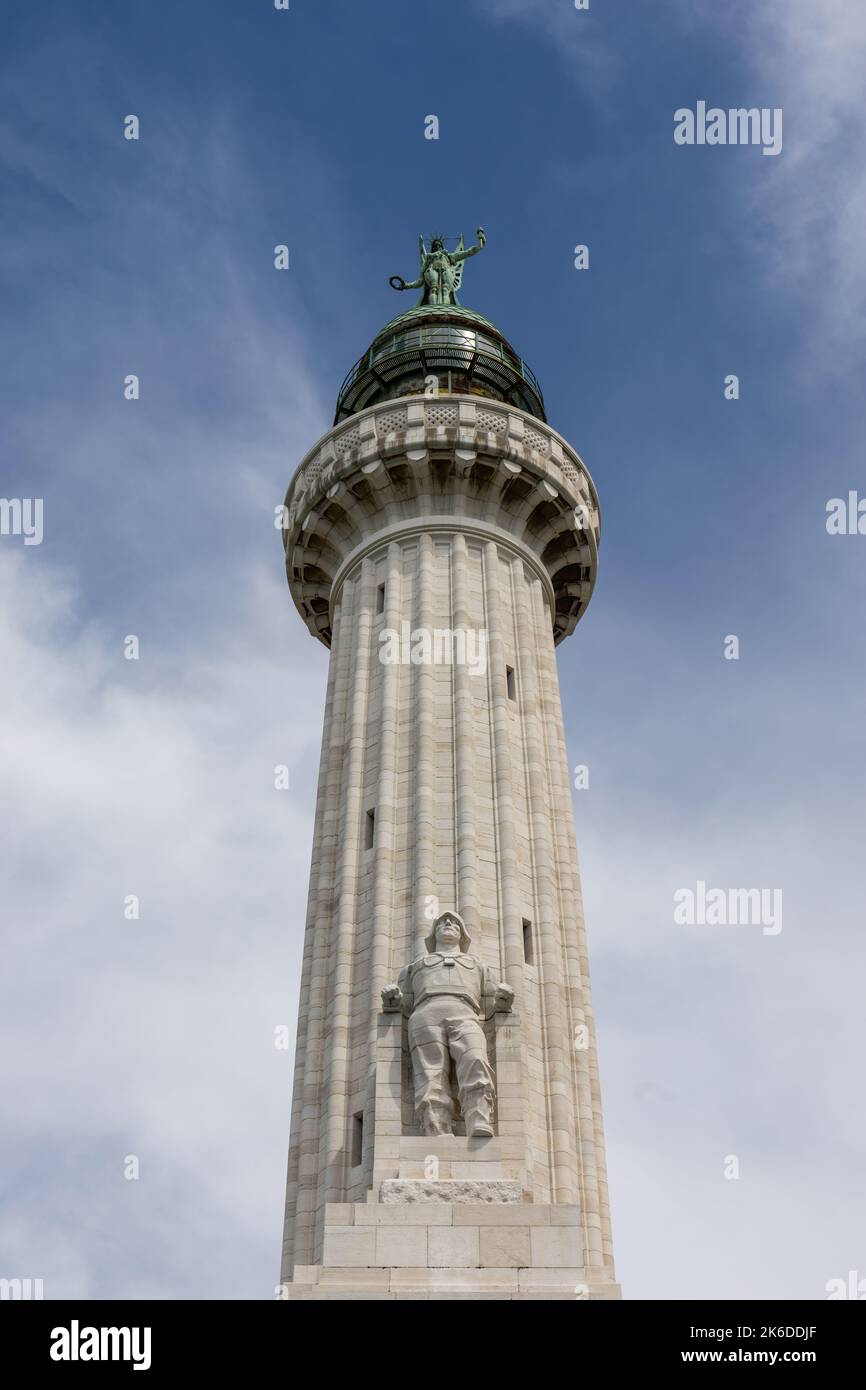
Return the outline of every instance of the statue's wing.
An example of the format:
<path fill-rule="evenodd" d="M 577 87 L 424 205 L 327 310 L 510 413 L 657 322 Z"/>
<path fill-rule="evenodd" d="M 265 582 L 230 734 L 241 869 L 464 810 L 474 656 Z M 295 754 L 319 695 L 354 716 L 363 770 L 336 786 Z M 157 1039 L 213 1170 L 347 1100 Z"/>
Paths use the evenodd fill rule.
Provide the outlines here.
<path fill-rule="evenodd" d="M 420 270 L 423 275 L 426 258 L 428 254 L 423 235 L 419 236 L 419 250 Z"/>
<path fill-rule="evenodd" d="M 464 261 L 460 260 L 454 264 L 454 268 L 455 276 L 453 286 L 453 292 L 456 293 L 460 289 L 462 278 Z M 456 249 L 455 247 L 456 252 L 463 252 L 465 249 L 464 237 L 461 233 Z"/>

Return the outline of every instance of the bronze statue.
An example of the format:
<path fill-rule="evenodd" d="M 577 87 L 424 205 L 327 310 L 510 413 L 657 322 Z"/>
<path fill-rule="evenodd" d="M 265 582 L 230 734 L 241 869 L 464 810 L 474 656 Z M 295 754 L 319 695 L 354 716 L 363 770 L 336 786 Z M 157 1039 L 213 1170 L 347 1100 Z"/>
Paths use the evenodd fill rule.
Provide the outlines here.
<path fill-rule="evenodd" d="M 480 227 L 475 230 L 479 243 L 466 249 L 462 233 L 453 252 L 447 250 L 444 236 L 432 236 L 429 252 L 426 246 L 423 236 L 419 237 L 420 269 L 419 278 L 408 283 L 399 276 L 391 276 L 389 282 L 393 289 L 401 290 L 423 288 L 423 293 L 417 305 L 458 305 L 457 292 L 461 285 L 464 261 L 484 248 L 486 241 L 484 229 Z"/>

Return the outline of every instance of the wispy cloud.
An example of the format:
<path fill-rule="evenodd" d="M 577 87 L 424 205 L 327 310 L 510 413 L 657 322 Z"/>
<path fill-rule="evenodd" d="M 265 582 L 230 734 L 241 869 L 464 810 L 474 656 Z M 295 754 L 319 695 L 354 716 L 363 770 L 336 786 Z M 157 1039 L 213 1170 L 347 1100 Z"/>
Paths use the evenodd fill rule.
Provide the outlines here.
<path fill-rule="evenodd" d="M 475 7 L 498 22 L 519 24 L 540 39 L 551 42 L 570 73 L 590 95 L 601 95 L 614 80 L 620 68 L 617 50 L 593 8 L 577 11 L 572 2 L 551 4 L 549 0 L 475 0 Z"/>
<path fill-rule="evenodd" d="M 302 936 L 303 902 L 321 713 L 321 674 L 315 665 L 289 667 L 283 643 L 272 641 L 284 595 L 278 574 L 236 571 L 236 611 L 202 643 L 192 629 L 166 652 L 146 643 L 139 662 L 124 661 L 120 634 L 82 616 L 73 587 L 30 554 L 2 557 L 0 636 L 5 666 L 0 739 L 5 941 L 2 1001 L 4 1204 L 0 1217 L 3 1274 L 45 1278 L 46 1296 L 122 1296 L 271 1295 L 262 1275 L 278 1259 L 280 1190 L 287 1134 L 290 1053 L 274 1048 L 274 1027 L 292 1022 Z M 276 763 L 288 765 L 295 790 L 274 790 Z M 124 1157 L 139 1157 L 140 1181 L 124 1180 Z M 125 917 L 126 899 L 134 894 L 140 901 L 139 920 Z M 206 1232 L 206 1286 L 196 1244 Z"/>
<path fill-rule="evenodd" d="M 866 9 L 843 0 L 827 0 L 818 8 L 809 0 L 787 0 L 782 6 L 745 6 L 729 17 L 733 33 L 741 38 L 745 63 L 764 77 L 764 88 L 785 111 L 785 154 L 769 172 L 761 207 L 776 240 L 775 273 L 781 290 L 798 295 L 814 315 L 815 332 L 833 349 L 831 366 L 852 368 L 856 353 L 866 345 L 866 259 L 863 254 L 866 219 L 866 104 L 863 99 L 863 74 L 866 69 Z"/>
<path fill-rule="evenodd" d="M 329 420 L 306 359 L 304 309 L 296 285 L 271 269 L 274 224 L 245 160 L 245 136 L 225 111 L 188 115 L 179 141 L 167 107 L 139 150 L 119 144 L 117 113 L 77 111 L 76 131 L 92 137 L 91 157 L 70 174 L 63 134 L 52 144 L 43 115 L 30 112 L 20 81 L 12 79 L 19 119 L 0 136 L 16 218 L 2 235 L 8 288 L 21 312 L 3 389 L 7 431 L 5 493 L 45 497 L 45 541 L 36 549 L 4 536 L 0 553 L 0 731 L 4 952 L 0 1034 L 4 1194 L 0 1215 L 1 1275 L 44 1278 L 46 1296 L 271 1297 L 278 1268 L 292 1053 L 274 1047 L 274 1027 L 294 1023 L 327 655 L 294 616 L 272 516 L 295 465 Z M 123 401 L 123 376 L 140 374 L 141 400 Z M 139 637 L 140 661 L 124 660 L 124 637 Z M 277 764 L 289 767 L 291 790 L 274 789 Z M 139 1157 L 140 1180 L 124 1179 L 124 1157 Z M 140 898 L 140 919 L 123 915 L 130 894 Z"/>
<path fill-rule="evenodd" d="M 864 1199 L 858 1175 L 866 1158 L 866 1120 L 849 1098 L 858 1091 L 860 998 L 866 966 L 859 853 L 864 800 L 856 764 L 845 747 L 858 727 L 856 690 L 838 689 L 837 662 L 817 671 L 814 647 L 781 665 L 755 640 L 741 664 L 708 661 L 661 612 L 648 628 L 637 615 L 607 610 L 602 632 L 578 633 L 561 659 L 571 760 L 590 763 L 590 790 L 575 792 L 600 1057 L 618 1270 L 627 1296 L 650 1298 L 822 1298 L 827 1280 L 863 1266 Z M 783 930 L 773 938 L 756 926 L 678 926 L 673 917 L 674 892 L 700 881 L 723 888 L 779 887 L 783 896 Z M 812 613 L 802 578 L 789 596 L 807 626 Z M 739 1158 L 739 1178 L 724 1175 L 728 1154 Z M 666 1242 L 679 1253 L 676 1262 L 658 1259 Z M 815 1210 L 815 1188 L 835 1194 Z M 641 682 L 638 701 L 629 694 L 629 682 Z"/>

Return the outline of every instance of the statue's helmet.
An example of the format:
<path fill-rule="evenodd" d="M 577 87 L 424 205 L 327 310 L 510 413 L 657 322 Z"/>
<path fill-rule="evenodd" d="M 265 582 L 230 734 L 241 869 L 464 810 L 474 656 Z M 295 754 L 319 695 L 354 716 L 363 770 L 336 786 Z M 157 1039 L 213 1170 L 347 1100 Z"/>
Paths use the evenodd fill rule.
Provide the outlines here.
<path fill-rule="evenodd" d="M 467 953 L 471 944 L 471 937 L 461 916 L 453 910 L 447 910 L 439 915 L 433 923 L 430 931 L 425 940 L 426 949 L 431 953 L 436 950 L 436 929 L 445 919 L 449 919 L 458 927 L 460 934 L 460 947 L 463 954 Z"/>

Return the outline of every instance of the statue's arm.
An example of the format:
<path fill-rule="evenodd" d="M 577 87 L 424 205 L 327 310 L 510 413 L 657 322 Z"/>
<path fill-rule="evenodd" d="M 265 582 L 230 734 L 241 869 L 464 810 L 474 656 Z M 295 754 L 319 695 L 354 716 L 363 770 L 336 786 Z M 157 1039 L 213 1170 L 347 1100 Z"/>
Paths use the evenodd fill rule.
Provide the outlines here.
<path fill-rule="evenodd" d="M 402 290 L 421 288 L 424 286 L 424 271 L 428 254 L 423 235 L 419 236 L 419 257 L 420 273 L 419 278 L 411 282 L 402 281 L 401 277 L 393 277 L 391 282 L 394 288 L 398 288 Z M 395 280 L 401 282 L 398 284 L 394 284 Z"/>
<path fill-rule="evenodd" d="M 411 282 L 407 282 L 398 276 L 391 276 L 389 282 L 391 287 L 400 291 L 421 288 L 424 284 L 423 276 Z"/>
<path fill-rule="evenodd" d="M 474 255 L 483 250 L 486 243 L 486 237 L 483 228 L 480 227 L 475 231 L 478 238 L 478 244 L 468 248 L 451 253 L 450 258 L 453 263 L 462 261 Z"/>
<path fill-rule="evenodd" d="M 414 1001 L 413 982 L 411 964 L 402 970 L 398 978 L 398 983 L 401 990 L 402 998 L 402 1013 L 407 1017 L 411 1014 L 414 1007 Z"/>

